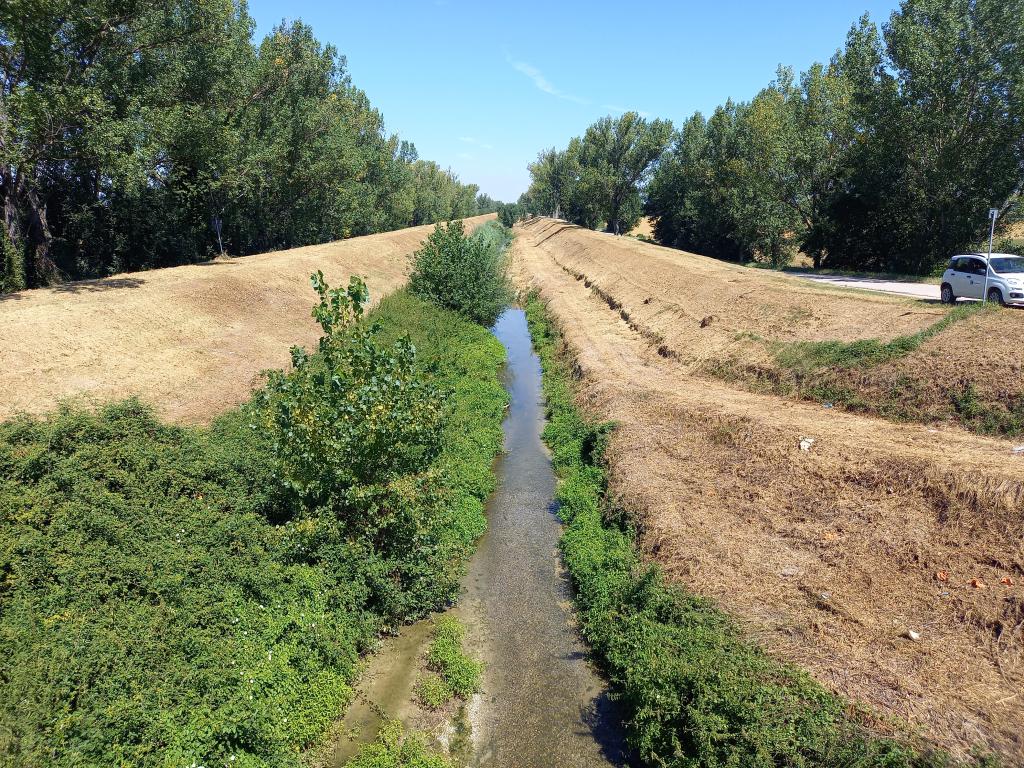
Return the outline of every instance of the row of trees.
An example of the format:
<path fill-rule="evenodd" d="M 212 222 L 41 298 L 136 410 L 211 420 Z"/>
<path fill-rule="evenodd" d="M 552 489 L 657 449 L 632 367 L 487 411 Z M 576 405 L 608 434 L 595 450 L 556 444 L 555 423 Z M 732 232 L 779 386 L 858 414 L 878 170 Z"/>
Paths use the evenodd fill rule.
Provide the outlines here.
<path fill-rule="evenodd" d="M 75 278 L 199 260 L 219 251 L 241 254 L 300 245 L 477 214 L 477 187 L 460 183 L 451 173 L 418 157 L 414 146 L 385 133 L 381 115 L 349 80 L 345 59 L 300 22 L 278 27 L 257 45 L 252 42 L 254 24 L 242 0 L 14 0 L 0 4 L 0 197 L 3 210 L 1 291 Z M 495 210 L 495 202 L 482 195 L 484 210 Z"/>
<path fill-rule="evenodd" d="M 798 76 L 786 68 L 749 103 L 727 102 L 707 118 L 697 113 L 672 135 L 667 151 L 654 153 L 662 135 L 660 126 L 629 114 L 615 122 L 606 117 L 562 152 L 544 152 L 530 168 L 533 181 L 524 203 L 547 213 L 560 213 L 579 224 L 616 231 L 639 216 L 641 195 L 646 213 L 656 218 L 655 235 L 662 243 L 732 260 L 787 264 L 798 250 L 810 256 L 818 267 L 926 273 L 954 252 L 976 245 L 987 232 L 987 210 L 994 206 L 1006 215 L 1024 187 L 1024 0 L 905 0 L 881 30 L 865 15 L 850 31 L 844 48 L 826 65 L 817 64 Z M 596 165 L 584 147 L 606 126 L 639 126 L 634 152 L 599 154 Z M 625 218 L 615 223 L 617 188 L 586 181 L 594 172 L 625 182 Z"/>

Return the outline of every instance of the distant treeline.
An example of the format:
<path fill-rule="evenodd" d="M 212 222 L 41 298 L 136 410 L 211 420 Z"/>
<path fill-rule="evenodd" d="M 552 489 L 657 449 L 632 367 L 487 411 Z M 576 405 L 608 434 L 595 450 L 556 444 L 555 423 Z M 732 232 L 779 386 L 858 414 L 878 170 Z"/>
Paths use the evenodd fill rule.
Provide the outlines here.
<path fill-rule="evenodd" d="M 601 120 L 561 151 L 545 150 L 530 167 L 532 186 L 519 202 L 520 210 L 560 215 L 582 225 L 625 233 L 646 213 L 656 219 L 655 237 L 664 244 L 736 261 L 757 260 L 781 267 L 800 250 L 818 266 L 925 274 L 955 252 L 978 244 L 988 233 L 988 209 L 999 208 L 1001 224 L 1021 216 L 1014 205 L 1024 186 L 1024 0 L 905 0 L 880 30 L 866 15 L 849 31 L 845 47 L 826 65 L 816 64 L 797 77 L 792 69 L 780 68 L 774 81 L 750 102 L 727 102 L 707 118 L 697 112 L 675 133 L 667 122 L 645 120 L 635 113 Z"/>
<path fill-rule="evenodd" d="M 494 211 L 497 203 L 432 162 L 419 160 L 414 145 L 385 133 L 382 116 L 350 81 L 344 58 L 300 22 L 276 28 L 258 45 L 253 44 L 254 24 L 242 0 L 59 0 L 43 3 L 14 1 L 0 4 L 0 197 L 3 209 L 1 291 L 83 277 L 198 261 L 221 251 L 242 254 L 308 244 Z"/>

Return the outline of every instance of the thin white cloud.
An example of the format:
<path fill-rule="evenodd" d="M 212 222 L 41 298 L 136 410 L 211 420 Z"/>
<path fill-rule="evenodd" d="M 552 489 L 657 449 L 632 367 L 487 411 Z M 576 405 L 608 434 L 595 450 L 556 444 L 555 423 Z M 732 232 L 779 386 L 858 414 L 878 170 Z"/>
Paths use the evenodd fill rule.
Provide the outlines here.
<path fill-rule="evenodd" d="M 474 159 L 472 154 L 465 152 L 457 153 L 457 157 L 462 158 L 460 159 L 470 160 Z"/>
<path fill-rule="evenodd" d="M 643 118 L 649 118 L 650 113 L 640 110 L 608 104 L 604 104 L 603 108 L 617 114 L 624 114 L 631 111 L 636 113 Z"/>
<path fill-rule="evenodd" d="M 514 60 L 508 55 L 507 60 L 516 70 L 525 75 L 532 80 L 536 88 L 543 92 L 556 97 L 579 104 L 588 104 L 588 101 L 577 96 L 563 92 L 551 83 L 538 68 L 526 62 Z"/>
<path fill-rule="evenodd" d="M 474 137 L 465 136 L 459 137 L 459 141 L 468 144 L 488 150 L 493 149 L 493 145 L 482 141 Z"/>

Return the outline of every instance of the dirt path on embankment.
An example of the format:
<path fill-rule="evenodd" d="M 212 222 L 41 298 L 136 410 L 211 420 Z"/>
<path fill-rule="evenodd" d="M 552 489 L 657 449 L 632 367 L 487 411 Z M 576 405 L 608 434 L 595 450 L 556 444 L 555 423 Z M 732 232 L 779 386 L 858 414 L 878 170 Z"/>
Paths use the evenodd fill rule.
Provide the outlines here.
<path fill-rule="evenodd" d="M 331 285 L 346 284 L 353 273 L 365 277 L 373 302 L 406 283 L 410 257 L 434 227 L 430 225 L 266 254 L 135 273 L 0 296 L 0 420 L 19 412 L 42 413 L 55 409 L 58 400 L 75 397 L 102 400 L 136 395 L 156 406 L 163 418 L 190 423 L 204 422 L 246 399 L 263 370 L 287 366 L 291 345 L 313 345 L 321 332 L 309 313 L 316 297 L 310 286 L 309 275 L 320 268 Z M 468 230 L 492 218 L 493 214 L 466 220 Z"/>
<path fill-rule="evenodd" d="M 587 409 L 618 424 L 609 452 L 612 494 L 641 522 L 644 554 L 662 564 L 670 577 L 715 600 L 772 654 L 802 666 L 828 687 L 866 705 L 879 716 L 878 729 L 910 731 L 963 755 L 974 746 L 991 747 L 1014 762 L 1024 758 L 1024 547 L 1024 457 L 1013 455 L 1009 441 L 980 437 L 955 428 L 903 425 L 745 391 L 700 375 L 701 367 L 742 331 L 796 338 L 892 337 L 933 321 L 927 307 L 915 310 L 902 299 L 841 293 L 756 272 L 683 259 L 656 247 L 542 220 L 519 227 L 513 253 L 519 285 L 539 289 L 577 357 Z M 717 313 L 724 329 L 701 341 L 701 319 Z M 662 326 L 653 333 L 646 314 L 660 300 Z M 672 286 L 684 283 L 692 290 L 672 293 Z M 803 438 L 814 438 L 806 452 L 799 447 Z"/>

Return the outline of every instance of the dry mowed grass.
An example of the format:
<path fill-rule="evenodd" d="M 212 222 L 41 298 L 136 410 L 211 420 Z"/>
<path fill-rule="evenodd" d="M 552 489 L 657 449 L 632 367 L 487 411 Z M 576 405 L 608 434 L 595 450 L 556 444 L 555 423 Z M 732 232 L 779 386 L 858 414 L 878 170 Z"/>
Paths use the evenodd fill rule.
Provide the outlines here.
<path fill-rule="evenodd" d="M 320 268 L 331 285 L 346 284 L 353 273 L 365 277 L 374 301 L 406 283 L 410 257 L 433 227 L 427 226 L 249 257 L 131 274 L 0 296 L 0 349 L 4 358 L 0 371 L 0 420 L 19 412 L 40 413 L 52 410 L 61 399 L 103 400 L 136 395 L 156 406 L 163 417 L 182 422 L 204 422 L 247 398 L 263 370 L 287 366 L 290 346 L 315 344 L 320 330 L 309 314 L 315 298 L 309 276 Z M 467 221 L 471 228 L 495 216 L 489 215 Z"/>
<path fill-rule="evenodd" d="M 707 364 L 755 337 L 777 340 L 888 338 L 922 329 L 939 318 L 941 309 L 901 298 L 830 289 L 543 220 L 522 226 L 514 248 L 517 280 L 541 291 L 577 357 L 587 409 L 618 424 L 609 449 L 611 491 L 640 521 L 644 553 L 662 564 L 671 578 L 715 599 L 773 654 L 803 666 L 828 687 L 863 703 L 877 714 L 879 729 L 914 733 L 962 755 L 977 745 L 998 751 L 1014 764 L 1024 759 L 1024 457 L 1013 455 L 1009 441 L 974 435 L 954 427 L 900 424 L 746 391 L 705 375 Z M 814 438 L 809 452 L 799 448 L 803 438 Z"/>
<path fill-rule="evenodd" d="M 640 221 L 628 234 L 634 237 L 638 237 L 642 236 L 648 238 L 653 238 L 654 232 L 654 219 L 647 217 L 643 217 Z"/>

